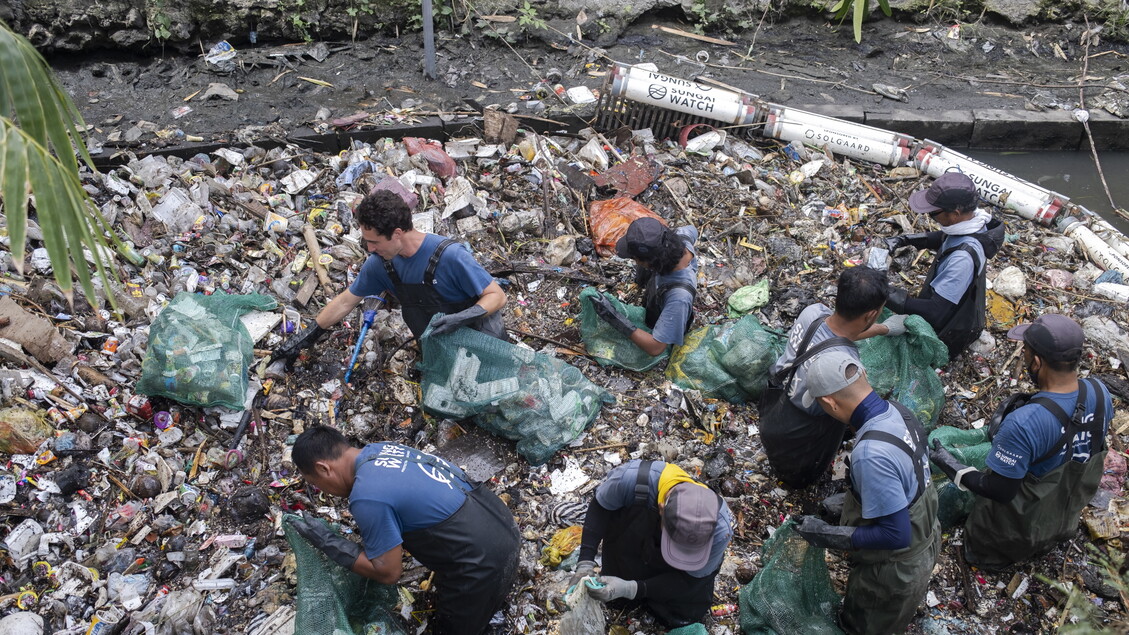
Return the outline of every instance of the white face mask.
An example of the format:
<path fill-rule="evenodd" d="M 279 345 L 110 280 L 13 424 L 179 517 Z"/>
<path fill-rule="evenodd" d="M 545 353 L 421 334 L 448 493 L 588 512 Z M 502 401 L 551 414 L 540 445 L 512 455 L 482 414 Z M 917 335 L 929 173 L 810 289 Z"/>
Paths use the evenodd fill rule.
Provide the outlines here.
<path fill-rule="evenodd" d="M 972 218 L 952 225 L 941 227 L 941 231 L 947 235 L 969 235 L 981 231 L 991 219 L 991 214 L 977 207 Z"/>

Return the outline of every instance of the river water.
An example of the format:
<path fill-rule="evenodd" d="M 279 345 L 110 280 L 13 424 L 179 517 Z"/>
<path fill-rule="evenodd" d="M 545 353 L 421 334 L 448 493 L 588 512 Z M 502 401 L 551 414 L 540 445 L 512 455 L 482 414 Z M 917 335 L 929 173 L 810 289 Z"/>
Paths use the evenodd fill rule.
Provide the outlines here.
<path fill-rule="evenodd" d="M 1100 181 L 1091 153 L 1087 151 L 1073 152 L 1048 151 L 1032 152 L 962 151 L 969 156 L 1045 188 L 1059 193 L 1067 197 L 1073 202 L 1099 214 L 1129 237 L 1129 221 L 1112 212 L 1112 207 Z M 1115 203 L 1122 209 L 1129 209 L 1129 152 L 1099 152 L 1099 159 Z"/>

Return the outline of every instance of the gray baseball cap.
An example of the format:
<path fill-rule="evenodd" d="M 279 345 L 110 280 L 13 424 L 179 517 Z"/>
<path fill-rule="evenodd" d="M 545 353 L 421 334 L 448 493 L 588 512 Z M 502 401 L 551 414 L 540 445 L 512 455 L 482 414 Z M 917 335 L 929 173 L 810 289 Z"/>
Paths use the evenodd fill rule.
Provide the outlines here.
<path fill-rule="evenodd" d="M 968 207 L 978 201 L 978 191 L 975 184 L 970 177 L 958 172 L 946 172 L 936 179 L 928 189 L 917 191 L 910 195 L 909 200 L 910 207 L 917 213 L 926 214 L 934 214 L 942 211 Z"/>
<path fill-rule="evenodd" d="M 1072 319 L 1062 314 L 1047 314 L 1041 316 L 1031 323 L 1019 325 L 1009 330 L 1007 337 L 1012 340 L 1022 341 L 1041 357 L 1051 361 L 1074 362 L 1081 358 L 1084 345 L 1084 330 Z"/>
<path fill-rule="evenodd" d="M 860 360 L 842 349 L 831 349 L 816 356 L 807 368 L 806 383 L 806 391 L 802 397 L 802 402 L 805 408 L 810 408 L 817 398 L 833 394 L 849 386 L 859 379 L 865 369 Z M 851 365 L 858 366 L 858 371 L 852 376 L 847 378 L 847 371 Z"/>

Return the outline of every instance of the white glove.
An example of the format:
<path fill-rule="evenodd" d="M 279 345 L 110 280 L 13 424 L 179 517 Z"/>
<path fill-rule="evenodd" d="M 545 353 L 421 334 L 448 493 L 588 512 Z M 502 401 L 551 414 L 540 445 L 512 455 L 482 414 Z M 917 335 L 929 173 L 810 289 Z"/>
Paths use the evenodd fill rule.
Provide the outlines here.
<path fill-rule="evenodd" d="M 899 336 L 905 334 L 907 330 L 904 323 L 908 316 L 906 315 L 893 315 L 881 324 L 889 329 L 888 336 Z"/>

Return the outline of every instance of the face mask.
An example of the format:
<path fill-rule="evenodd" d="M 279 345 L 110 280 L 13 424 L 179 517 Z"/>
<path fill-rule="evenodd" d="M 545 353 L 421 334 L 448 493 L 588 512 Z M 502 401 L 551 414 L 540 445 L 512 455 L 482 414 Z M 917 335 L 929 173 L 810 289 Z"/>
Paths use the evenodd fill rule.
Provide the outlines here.
<path fill-rule="evenodd" d="M 966 235 L 976 233 L 982 230 L 991 219 L 991 215 L 987 212 L 978 208 L 971 219 L 947 226 L 942 226 L 941 231 L 947 235 Z"/>
<path fill-rule="evenodd" d="M 1036 385 L 1038 385 L 1038 372 L 1034 366 L 1034 358 L 1032 362 L 1026 365 L 1026 370 L 1031 381 Z"/>

